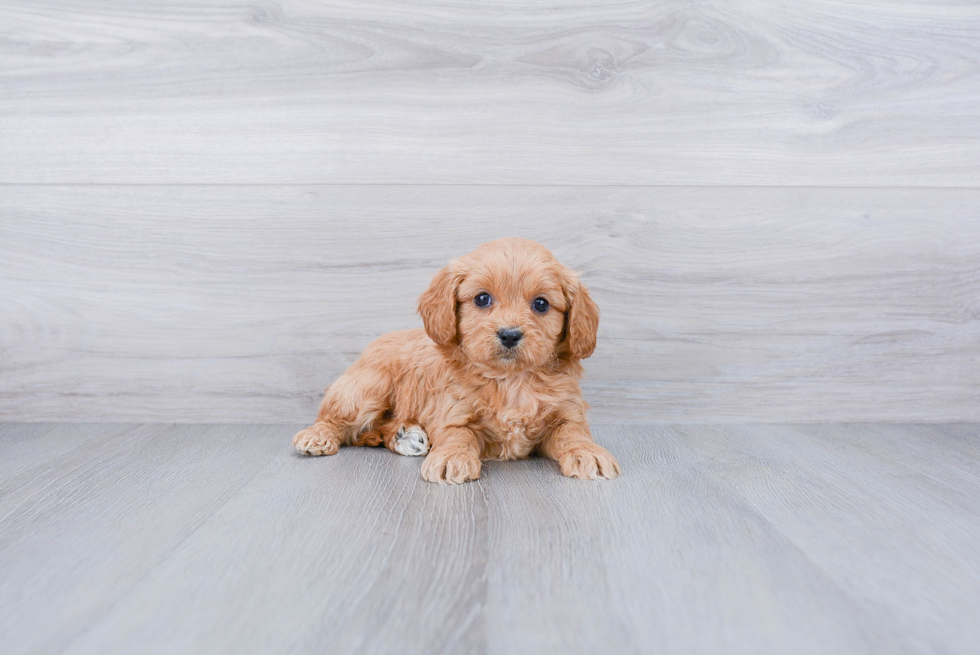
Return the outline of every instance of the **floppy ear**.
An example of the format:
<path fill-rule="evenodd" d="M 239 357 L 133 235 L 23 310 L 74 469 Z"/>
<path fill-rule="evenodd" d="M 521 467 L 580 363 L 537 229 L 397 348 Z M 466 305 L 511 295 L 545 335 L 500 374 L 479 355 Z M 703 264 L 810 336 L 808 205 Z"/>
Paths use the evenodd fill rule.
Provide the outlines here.
<path fill-rule="evenodd" d="M 595 350 L 597 338 L 597 331 L 599 320 L 599 308 L 591 298 L 586 287 L 575 278 L 571 278 L 567 293 L 570 305 L 566 315 L 566 333 L 569 349 L 573 357 L 580 359 L 588 358 Z"/>
<path fill-rule="evenodd" d="M 418 312 L 422 317 L 426 333 L 437 345 L 446 345 L 455 339 L 457 330 L 456 307 L 456 291 L 463 277 L 455 269 L 454 265 L 450 263 L 435 275 L 429 287 L 419 298 Z"/>

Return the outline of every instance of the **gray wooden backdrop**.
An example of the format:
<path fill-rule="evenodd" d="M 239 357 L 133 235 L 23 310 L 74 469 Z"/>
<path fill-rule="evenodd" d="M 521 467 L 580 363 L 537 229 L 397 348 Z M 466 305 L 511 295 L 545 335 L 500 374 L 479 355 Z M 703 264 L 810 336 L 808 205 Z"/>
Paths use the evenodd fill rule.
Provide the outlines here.
<path fill-rule="evenodd" d="M 976 3 L 879 1 L 535 2 L 313 2 L 5 0 L 0 2 L 0 420 L 307 421 L 323 388 L 379 333 L 418 325 L 414 300 L 444 261 L 492 238 L 515 234 L 540 240 L 584 275 L 603 311 L 598 352 L 587 363 L 586 393 L 598 422 L 980 420 L 980 7 Z"/>

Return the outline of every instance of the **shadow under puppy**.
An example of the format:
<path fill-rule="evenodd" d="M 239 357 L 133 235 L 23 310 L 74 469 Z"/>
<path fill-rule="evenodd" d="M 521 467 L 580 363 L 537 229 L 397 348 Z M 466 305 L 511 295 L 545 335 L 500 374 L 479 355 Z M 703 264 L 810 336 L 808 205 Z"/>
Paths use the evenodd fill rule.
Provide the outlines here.
<path fill-rule="evenodd" d="M 388 333 L 369 345 L 358 360 L 326 390 L 316 423 L 294 436 L 296 450 L 312 455 L 336 454 L 340 445 L 383 445 L 403 455 L 427 455 L 420 472 L 430 482 L 461 483 L 479 478 L 482 459 L 518 459 L 535 451 L 558 462 L 563 475 L 579 478 L 613 478 L 621 472 L 616 458 L 592 440 L 578 381 L 583 371 L 579 359 L 590 357 L 596 345 L 599 311 L 575 273 L 558 262 L 546 248 L 530 240 L 511 238 L 488 242 L 440 270 L 418 302 L 425 328 Z"/>

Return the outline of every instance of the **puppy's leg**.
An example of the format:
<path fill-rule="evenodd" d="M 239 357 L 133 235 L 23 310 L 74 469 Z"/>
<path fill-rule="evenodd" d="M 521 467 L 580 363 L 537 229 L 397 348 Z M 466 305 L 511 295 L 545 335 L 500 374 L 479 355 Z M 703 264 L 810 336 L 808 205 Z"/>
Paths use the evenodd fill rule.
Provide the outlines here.
<path fill-rule="evenodd" d="M 293 444 L 298 451 L 311 455 L 331 455 L 337 452 L 341 444 L 360 445 L 377 445 L 381 443 L 381 436 L 376 430 L 377 424 L 387 408 L 391 382 L 383 373 L 369 367 L 360 367 L 356 365 L 340 377 L 328 388 L 322 402 L 316 424 L 295 434 Z"/>
<path fill-rule="evenodd" d="M 297 451 L 314 456 L 336 454 L 343 439 L 343 428 L 334 424 L 318 420 L 315 424 L 297 433 L 293 438 L 293 444 Z"/>
<path fill-rule="evenodd" d="M 541 454 L 558 462 L 562 475 L 583 479 L 612 479 L 622 472 L 616 459 L 604 448 L 593 442 L 587 423 L 566 422 L 551 432 L 537 448 Z"/>
<path fill-rule="evenodd" d="M 433 447 L 422 465 L 421 474 L 424 479 L 430 482 L 456 484 L 478 479 L 481 472 L 481 464 L 479 456 L 482 449 L 482 444 L 474 432 L 468 427 L 448 427 L 438 430 L 434 430 L 432 435 Z"/>

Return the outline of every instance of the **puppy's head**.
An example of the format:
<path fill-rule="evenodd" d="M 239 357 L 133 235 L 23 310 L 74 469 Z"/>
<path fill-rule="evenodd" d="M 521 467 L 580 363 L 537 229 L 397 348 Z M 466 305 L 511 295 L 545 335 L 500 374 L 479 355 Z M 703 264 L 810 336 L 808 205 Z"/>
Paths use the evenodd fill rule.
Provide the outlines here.
<path fill-rule="evenodd" d="M 420 298 L 419 308 L 428 336 L 439 345 L 456 344 L 467 360 L 501 372 L 512 372 L 545 366 L 558 359 L 579 359 L 589 357 L 595 349 L 599 311 L 575 273 L 560 264 L 546 248 L 530 240 L 509 238 L 486 243 L 471 253 L 452 262 L 436 274 L 429 288 Z"/>

